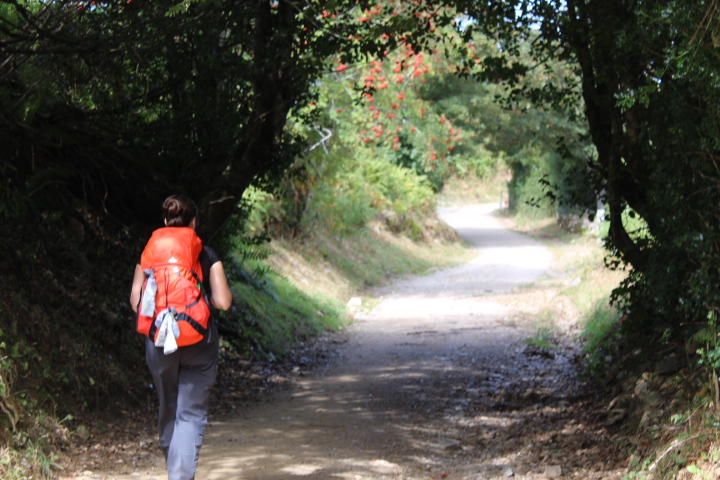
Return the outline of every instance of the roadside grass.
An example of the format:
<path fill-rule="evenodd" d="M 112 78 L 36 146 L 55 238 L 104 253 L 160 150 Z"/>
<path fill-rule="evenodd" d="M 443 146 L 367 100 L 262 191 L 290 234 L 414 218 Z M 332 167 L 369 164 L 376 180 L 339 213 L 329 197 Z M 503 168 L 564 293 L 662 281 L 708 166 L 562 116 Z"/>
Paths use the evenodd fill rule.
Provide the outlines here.
<path fill-rule="evenodd" d="M 533 335 L 525 339 L 525 344 L 542 349 L 551 350 L 558 350 L 562 348 L 555 343 L 557 328 L 553 319 L 555 312 L 552 307 L 545 307 L 540 313 L 537 321 L 533 327 L 535 331 Z"/>
<path fill-rule="evenodd" d="M 244 255 L 239 251 L 231 269 L 240 280 L 232 283 L 235 302 L 233 310 L 226 315 L 226 321 L 240 330 L 240 338 L 226 345 L 249 357 L 272 358 L 287 352 L 299 342 L 325 332 L 340 330 L 351 321 L 353 311 L 372 309 L 374 301 L 365 294 L 367 289 L 404 275 L 423 275 L 439 269 L 455 266 L 471 259 L 477 252 L 468 249 L 452 230 L 434 216 L 416 222 L 423 227 L 422 241 L 414 241 L 403 235 L 394 234 L 379 221 L 340 237 L 326 232 L 316 231 L 296 239 L 274 239 L 265 247 L 267 254 Z M 356 305 L 348 306 L 348 301 L 353 297 L 364 297 Z"/>
<path fill-rule="evenodd" d="M 544 285 L 558 288 L 560 294 L 570 300 L 576 311 L 578 334 L 587 362 L 587 366 L 591 371 L 601 369 L 606 357 L 603 353 L 613 339 L 613 333 L 616 329 L 620 314 L 610 303 L 611 294 L 625 276 L 625 271 L 607 269 L 604 260 L 606 253 L 602 245 L 603 224 L 596 232 L 571 233 L 560 227 L 554 218 L 533 218 L 503 215 L 505 224 L 516 231 L 526 234 L 538 240 L 550 250 L 553 256 L 551 268 L 556 274 L 549 279 L 542 281 Z M 548 338 L 547 328 L 557 328 L 547 324 L 542 324 L 534 338 L 541 340 Z"/>
<path fill-rule="evenodd" d="M 625 445 L 629 456 L 627 473 L 622 479 L 691 480 L 720 478 L 720 410 L 712 385 L 716 381 L 708 368 L 700 369 L 692 365 L 672 375 L 661 375 L 653 371 L 653 367 L 617 357 L 620 332 L 621 313 L 610 304 L 611 291 L 624 279 L 626 271 L 606 269 L 604 259 L 606 254 L 601 241 L 607 234 L 607 223 L 600 225 L 596 232 L 570 233 L 562 229 L 553 218 L 534 218 L 511 216 L 501 210 L 498 214 L 509 228 L 533 237 L 544 244 L 553 254 L 552 268 L 557 274 L 535 286 L 558 288 L 558 293 L 568 299 L 575 309 L 574 315 L 578 320 L 574 334 L 581 344 L 586 372 L 595 379 L 610 382 L 604 387 L 613 398 L 608 407 L 609 412 L 623 412 L 615 428 L 619 429 L 618 441 Z M 546 350 L 558 350 L 557 337 L 561 330 L 555 321 L 559 307 L 551 307 L 538 313 L 533 334 L 524 341 L 529 345 Z M 644 224 L 628 214 L 624 221 L 633 234 L 639 236 L 648 235 Z M 648 396 L 638 395 L 639 384 L 656 394 L 650 404 Z M 462 204 L 462 199 L 451 197 L 456 202 Z M 633 348 L 631 356 L 640 350 Z"/>
<path fill-rule="evenodd" d="M 470 260 L 477 252 L 470 250 L 454 235 L 443 234 L 424 242 L 413 241 L 403 236 L 397 236 L 375 223 L 341 238 L 318 232 L 307 238 L 292 240 L 273 240 L 271 244 L 272 254 L 268 260 L 269 264 L 297 288 L 312 296 L 345 305 L 351 297 L 360 295 L 370 287 L 380 285 L 394 278 L 406 275 L 423 275 L 439 269 L 448 268 Z"/>
<path fill-rule="evenodd" d="M 621 314 L 609 304 L 611 292 L 625 276 L 625 272 L 609 270 L 605 265 L 604 259 L 606 254 L 601 241 L 607 233 L 607 221 L 594 232 L 571 233 L 562 228 L 555 218 L 520 214 L 512 215 L 505 209 L 499 209 L 496 214 L 507 227 L 536 239 L 545 245 L 553 255 L 552 270 L 556 273 L 551 278 L 541 281 L 542 285 L 559 289 L 560 294 L 569 299 L 576 310 L 580 340 L 590 365 L 599 368 L 605 356 L 601 353 L 611 340 Z M 507 183 L 510 179 L 509 173 L 501 172 L 487 180 L 452 178 L 447 181 L 444 189 L 438 196 L 438 205 L 465 205 L 479 203 L 499 202 L 501 192 L 507 197 Z M 542 313 L 536 329 L 537 333 L 527 340 L 528 344 L 552 345 L 552 338 L 558 327 L 553 320 L 559 312 L 552 311 Z M 643 226 L 637 225 L 638 231 Z"/>
<path fill-rule="evenodd" d="M 438 205 L 445 206 L 455 206 L 486 203 L 500 203 L 501 193 L 504 202 L 508 197 L 508 190 L 507 185 L 511 178 L 511 171 L 499 171 L 488 178 L 478 178 L 472 175 L 462 178 L 454 176 L 447 179 L 442 190 L 437 196 Z"/>
<path fill-rule="evenodd" d="M 554 286 L 573 303 L 579 320 L 577 336 L 582 346 L 584 368 L 587 375 L 605 384 L 604 390 L 613 397 L 607 411 L 620 412 L 618 427 L 621 433 L 617 439 L 628 448 L 628 472 L 622 479 L 691 480 L 720 478 L 720 411 L 711 386 L 714 381 L 711 374 L 692 365 L 672 375 L 661 375 L 654 371 L 654 364 L 648 365 L 632 357 L 644 347 L 635 345 L 628 357 L 619 352 L 621 314 L 609 302 L 611 292 L 623 279 L 627 272 L 606 269 L 604 259 L 606 254 L 601 239 L 607 232 L 607 225 L 601 225 L 596 233 L 571 234 L 558 227 L 552 219 L 505 218 L 513 229 L 532 236 L 547 246 L 554 255 L 553 267 L 560 275 L 545 282 L 549 286 Z M 558 329 L 547 318 L 547 314 L 541 311 L 536 331 L 525 343 L 549 350 L 557 348 L 554 339 Z M 641 235 L 645 234 L 643 225 L 637 221 L 631 225 Z M 642 393 L 641 387 L 654 394 Z"/>
<path fill-rule="evenodd" d="M 282 276 L 269 273 L 264 280 L 266 288 L 261 288 L 245 283 L 234 283 L 232 287 L 233 295 L 236 300 L 235 315 L 227 315 L 239 323 L 242 334 L 240 343 L 235 345 L 246 358 L 273 358 L 286 352 L 299 342 L 326 331 L 336 331 L 344 322 L 342 305 L 311 296 L 298 289 Z"/>

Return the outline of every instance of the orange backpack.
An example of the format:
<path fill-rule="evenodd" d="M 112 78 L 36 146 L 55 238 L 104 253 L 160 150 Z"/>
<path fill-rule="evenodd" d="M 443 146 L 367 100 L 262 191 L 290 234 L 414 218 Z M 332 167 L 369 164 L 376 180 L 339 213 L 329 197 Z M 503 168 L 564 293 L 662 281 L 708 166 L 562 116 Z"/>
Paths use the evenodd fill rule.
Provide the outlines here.
<path fill-rule="evenodd" d="M 176 339 L 177 346 L 191 345 L 197 343 L 207 336 L 210 312 L 202 286 L 203 277 L 199 257 L 202 247 L 202 242 L 193 229 L 186 227 L 163 227 L 153 233 L 142 254 L 140 263 L 146 275 L 141 295 L 146 296 L 148 282 L 153 279 L 156 283 L 155 306 L 152 316 L 147 315 L 146 303 L 152 304 L 152 299 L 141 298 L 140 303 L 144 309 L 138 308 L 138 318 L 137 331 L 157 341 L 159 332 L 156 320 L 163 311 L 171 310 L 179 328 L 179 335 Z M 146 316 L 141 312 L 145 309 Z"/>

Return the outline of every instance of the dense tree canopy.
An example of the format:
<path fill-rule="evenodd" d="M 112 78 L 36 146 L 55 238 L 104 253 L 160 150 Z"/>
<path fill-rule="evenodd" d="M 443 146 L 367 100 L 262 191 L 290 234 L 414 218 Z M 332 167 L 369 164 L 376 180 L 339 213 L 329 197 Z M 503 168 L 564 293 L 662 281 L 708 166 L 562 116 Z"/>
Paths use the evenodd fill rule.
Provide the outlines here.
<path fill-rule="evenodd" d="M 416 3 L 405 5 L 378 21 L 366 22 L 363 17 L 374 14 L 375 4 L 365 1 L 316 2 L 258 1 L 225 2 L 154 2 L 0 1 L 0 46 L 4 58 L 0 66 L 1 136 L 3 182 L 1 207 L 6 217 L 23 218 L 63 206 L 86 206 L 122 221 L 154 222 L 153 205 L 170 191 L 181 191 L 202 200 L 204 234 L 214 234 L 236 209 L 243 191 L 252 182 L 277 179 L 302 147 L 284 131 L 288 115 L 310 101 L 315 93 L 311 85 L 328 67 L 329 58 L 340 53 L 344 62 L 393 48 L 400 32 L 407 40 L 429 28 Z"/>
<path fill-rule="evenodd" d="M 623 0 L 515 1 L 458 1 L 454 4 L 473 20 L 467 24 L 497 39 L 503 47 L 501 54 L 483 59 L 479 68 L 467 72 L 480 79 L 494 78 L 507 84 L 518 101 L 530 100 L 571 113 L 573 92 L 580 93 L 596 154 L 588 159 L 585 177 L 609 209 L 611 248 L 617 260 L 631 267 L 631 276 L 618 294 L 647 334 L 662 326 L 693 322 L 718 308 L 718 186 L 717 150 L 719 137 L 717 127 L 718 97 L 718 6 L 716 1 L 669 0 L 649 2 Z M 558 59 L 574 67 L 574 76 L 546 75 Z M 528 46 L 532 59 L 523 61 L 519 53 Z M 527 78 L 542 78 L 541 84 L 525 84 Z M 641 220 L 627 223 L 628 214 Z"/>
<path fill-rule="evenodd" d="M 383 57 L 404 44 L 416 55 L 429 54 L 423 47 L 423 35 L 449 36 L 448 26 L 461 41 L 449 44 L 457 71 L 478 80 L 498 82 L 512 94 L 516 109 L 528 101 L 562 112 L 572 120 L 581 104 L 596 154 L 586 160 L 587 169 L 574 168 L 563 188 L 566 197 L 594 205 L 594 196 L 574 195 L 568 184 L 587 194 L 587 184 L 609 205 L 611 243 L 620 260 L 633 266 L 635 288 L 662 288 L 666 311 L 713 308 L 715 247 L 717 175 L 715 164 L 717 144 L 717 6 L 715 1 L 666 0 L 657 2 L 574 0 L 559 4 L 549 0 L 458 0 L 449 4 L 429 0 L 412 2 L 324 1 L 147 2 L 9 1 L 0 1 L 0 102 L 1 209 L 5 218 L 33 220 L 35 216 L 60 209 L 70 216 L 86 208 L 121 223 L 154 223 L 156 202 L 170 191 L 181 191 L 202 200 L 205 234 L 214 234 L 236 209 L 247 185 L 277 181 L 305 146 L 286 125 L 289 117 L 311 125 L 319 111 L 304 108 L 318 96 L 317 81 L 328 70 Z M 431 147 L 424 152 L 399 134 L 399 161 L 413 163 L 412 156 L 432 158 Z M 645 232 L 627 231 L 622 215 L 630 211 L 644 220 Z M 477 31 L 500 48 L 478 51 Z M 355 86 L 371 95 L 381 83 Z M 582 148 L 571 155 L 573 164 L 587 152 Z"/>
<path fill-rule="evenodd" d="M 515 185 L 543 180 L 554 199 L 593 212 L 599 200 L 608 206 L 610 264 L 627 267 L 629 276 L 615 296 L 643 341 L 673 338 L 682 328 L 715 323 L 720 302 L 720 130 L 720 12 L 718 0 L 307 0 L 107 0 L 0 0 L 0 263 L 0 284 L 6 292 L 0 346 L 13 345 L 9 358 L 24 372 L 37 364 L 37 388 L 93 406 L 137 383 L 138 352 L 124 289 L 140 236 L 123 235 L 157 225 L 160 200 L 170 193 L 186 193 L 200 202 L 202 235 L 209 240 L 237 212 L 248 186 L 260 197 L 282 181 L 286 219 L 305 227 L 360 224 L 376 214 L 400 217 L 432 206 L 432 194 L 452 172 L 486 174 L 502 157 L 513 168 Z M 718 361 L 720 353 L 715 332 L 704 337 Z M 67 368 L 50 376 L 60 363 Z"/>

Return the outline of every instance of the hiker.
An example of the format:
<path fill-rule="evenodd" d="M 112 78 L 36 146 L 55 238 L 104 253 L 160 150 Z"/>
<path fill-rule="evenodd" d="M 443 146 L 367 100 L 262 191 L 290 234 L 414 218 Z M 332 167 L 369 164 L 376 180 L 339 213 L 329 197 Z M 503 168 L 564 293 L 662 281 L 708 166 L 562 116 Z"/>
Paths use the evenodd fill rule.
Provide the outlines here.
<path fill-rule="evenodd" d="M 210 314 L 205 301 L 216 308 L 226 310 L 231 306 L 232 296 L 222 264 L 216 252 L 202 243 L 195 233 L 198 210 L 193 200 L 180 195 L 171 195 L 162 204 L 165 227 L 154 232 L 135 270 L 130 300 L 133 309 L 138 313 L 138 331 L 146 335 L 146 361 L 152 375 L 159 399 L 159 443 L 165 456 L 169 480 L 194 480 L 201 444 L 207 422 L 209 392 L 216 379 L 219 346 L 217 327 Z M 187 305 L 174 305 L 168 298 L 177 293 L 173 289 L 184 288 L 194 295 L 195 301 Z M 178 287 L 173 287 L 172 280 L 184 276 L 190 278 Z M 162 253 L 172 250 L 169 259 L 162 260 Z"/>

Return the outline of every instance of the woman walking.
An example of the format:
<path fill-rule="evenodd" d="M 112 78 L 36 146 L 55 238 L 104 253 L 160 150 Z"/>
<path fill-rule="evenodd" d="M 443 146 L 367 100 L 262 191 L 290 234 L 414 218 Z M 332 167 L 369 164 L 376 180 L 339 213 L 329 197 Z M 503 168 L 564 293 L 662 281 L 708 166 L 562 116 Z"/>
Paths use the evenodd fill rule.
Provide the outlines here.
<path fill-rule="evenodd" d="M 215 381 L 219 348 L 217 328 L 207 308 L 207 303 L 221 310 L 226 310 L 231 306 L 232 296 L 222 264 L 216 252 L 203 244 L 195 232 L 198 210 L 193 200 L 180 195 L 172 195 L 165 200 L 162 207 L 166 227 L 156 230 L 147 245 L 135 270 L 130 300 L 131 305 L 138 314 L 138 331 L 146 335 L 146 359 L 159 396 L 159 442 L 166 460 L 169 480 L 193 480 L 207 420 L 209 392 Z"/>

